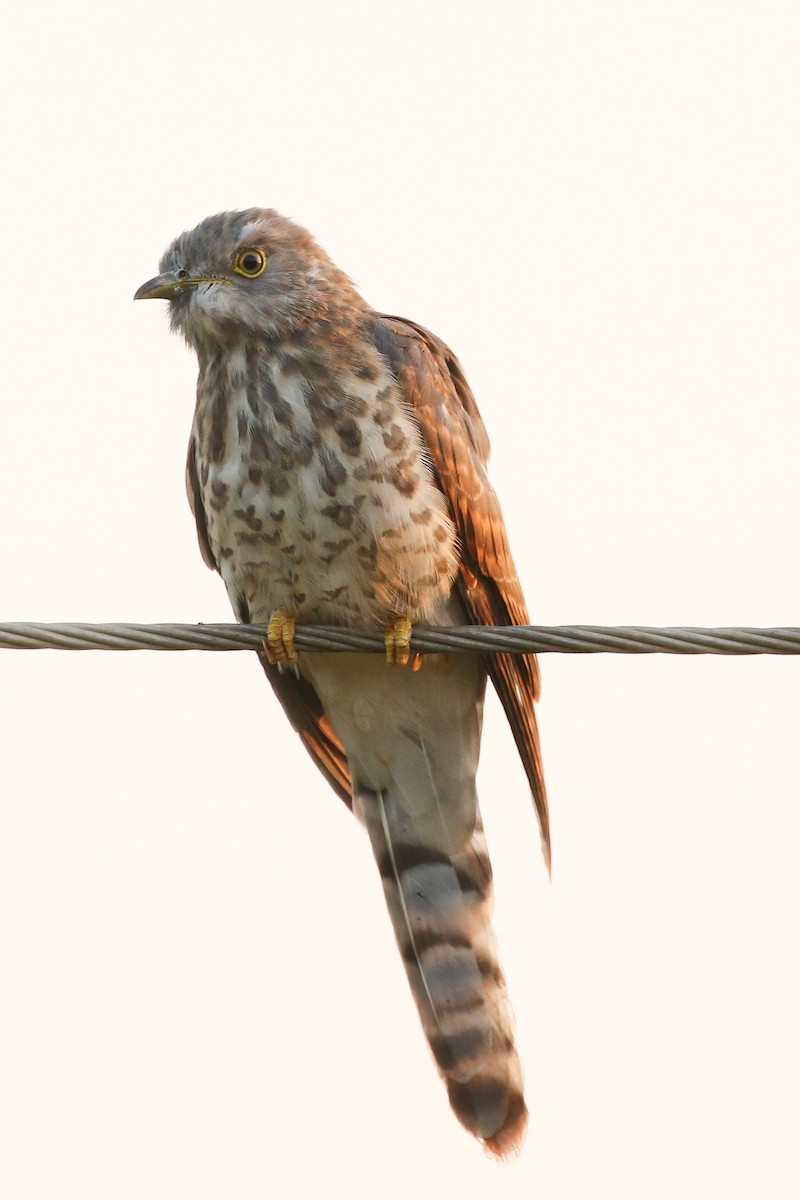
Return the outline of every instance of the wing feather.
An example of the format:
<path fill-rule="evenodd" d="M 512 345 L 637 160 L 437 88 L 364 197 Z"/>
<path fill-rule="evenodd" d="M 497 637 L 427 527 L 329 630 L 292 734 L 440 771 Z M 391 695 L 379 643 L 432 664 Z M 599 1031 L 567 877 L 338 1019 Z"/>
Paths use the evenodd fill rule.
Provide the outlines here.
<path fill-rule="evenodd" d="M 485 471 L 491 446 L 475 400 L 458 359 L 439 338 L 411 321 L 376 313 L 372 328 L 373 342 L 391 366 L 404 398 L 418 421 L 438 485 L 447 499 L 461 543 L 459 592 L 472 623 L 492 625 L 528 624 L 530 618 L 510 551 L 500 505 Z M 509 721 L 530 786 L 539 821 L 545 858 L 550 865 L 549 815 L 534 704 L 541 688 L 536 655 L 494 655 L 486 656 L 486 665 Z"/>
<path fill-rule="evenodd" d="M 321 700 L 312 685 L 305 678 L 297 678 L 292 672 L 283 672 L 268 662 L 266 655 L 259 654 L 262 666 L 283 708 L 314 762 L 337 794 L 348 806 L 352 808 L 352 789 L 346 753 L 324 712 Z M 211 569 L 219 571 L 219 565 L 212 550 L 197 468 L 194 438 L 191 438 L 187 460 L 186 480 L 189 502 L 196 522 L 198 539 L 203 559 Z M 244 597 L 231 597 L 239 622 L 249 623 L 250 617 Z"/>

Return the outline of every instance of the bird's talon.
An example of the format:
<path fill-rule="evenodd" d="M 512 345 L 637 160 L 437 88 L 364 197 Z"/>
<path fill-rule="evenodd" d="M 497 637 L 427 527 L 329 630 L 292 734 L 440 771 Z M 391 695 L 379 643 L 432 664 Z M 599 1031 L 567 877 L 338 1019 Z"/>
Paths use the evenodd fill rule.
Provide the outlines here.
<path fill-rule="evenodd" d="M 391 666 L 404 666 L 408 663 L 410 655 L 410 642 L 412 626 L 408 616 L 396 614 L 389 618 L 386 625 L 384 638 L 387 664 Z"/>
<path fill-rule="evenodd" d="M 268 623 L 266 637 L 263 642 L 264 648 L 269 662 L 282 670 L 291 665 L 299 675 L 297 664 L 297 654 L 294 643 L 296 620 L 295 616 L 281 609 L 273 611 Z"/>

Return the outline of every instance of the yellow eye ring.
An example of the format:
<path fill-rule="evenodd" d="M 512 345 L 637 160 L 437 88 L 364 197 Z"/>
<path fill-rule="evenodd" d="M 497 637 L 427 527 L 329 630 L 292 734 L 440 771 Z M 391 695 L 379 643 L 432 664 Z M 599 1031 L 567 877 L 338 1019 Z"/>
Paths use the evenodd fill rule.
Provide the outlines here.
<path fill-rule="evenodd" d="M 266 254 L 262 248 L 250 248 L 240 252 L 237 256 L 234 265 L 235 272 L 248 278 L 256 278 L 264 271 L 266 264 Z"/>

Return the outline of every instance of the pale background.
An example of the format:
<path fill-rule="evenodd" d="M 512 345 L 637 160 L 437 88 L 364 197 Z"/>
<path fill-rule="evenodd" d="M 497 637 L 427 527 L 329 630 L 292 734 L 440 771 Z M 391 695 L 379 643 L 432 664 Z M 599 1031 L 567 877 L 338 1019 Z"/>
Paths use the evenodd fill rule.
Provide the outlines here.
<path fill-rule="evenodd" d="M 167 335 L 165 305 L 130 303 L 172 236 L 219 208 L 272 204 L 309 226 L 375 305 L 429 324 L 461 354 L 494 441 L 493 471 L 534 618 L 541 623 L 800 624 L 798 342 L 800 267 L 800 15 L 796 3 L 292 3 L 33 4 L 7 13 L 2 54 L 2 619 L 226 621 L 224 587 L 201 563 L 182 484 L 196 368 L 186 348 Z M 800 1195 L 800 825 L 797 763 L 800 661 L 546 656 L 540 717 L 553 815 L 554 877 L 547 882 L 524 778 L 496 703 L 488 711 L 480 784 L 497 885 L 497 928 L 516 1012 L 532 1121 L 522 1157 L 497 1167 L 455 1124 L 418 1028 L 365 837 L 314 771 L 249 655 L 0 653 L 0 1195 L 9 1200 L 259 1197 L 788 1197 Z"/>

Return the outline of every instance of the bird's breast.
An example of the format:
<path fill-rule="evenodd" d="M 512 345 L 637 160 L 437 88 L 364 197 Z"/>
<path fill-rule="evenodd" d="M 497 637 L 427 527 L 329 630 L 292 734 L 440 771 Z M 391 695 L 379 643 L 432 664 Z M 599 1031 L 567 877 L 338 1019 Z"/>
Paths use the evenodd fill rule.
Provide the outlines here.
<path fill-rule="evenodd" d="M 233 349 L 201 369 L 194 434 L 197 471 L 211 547 L 231 596 L 245 597 L 252 620 L 263 620 L 282 606 L 307 621 L 377 625 L 391 612 L 407 612 L 413 620 L 429 619 L 450 593 L 458 562 L 455 529 L 430 469 L 416 420 L 403 403 L 394 379 L 376 352 L 357 371 L 305 371 L 298 361 Z"/>

